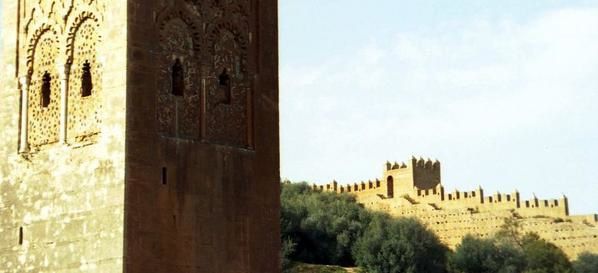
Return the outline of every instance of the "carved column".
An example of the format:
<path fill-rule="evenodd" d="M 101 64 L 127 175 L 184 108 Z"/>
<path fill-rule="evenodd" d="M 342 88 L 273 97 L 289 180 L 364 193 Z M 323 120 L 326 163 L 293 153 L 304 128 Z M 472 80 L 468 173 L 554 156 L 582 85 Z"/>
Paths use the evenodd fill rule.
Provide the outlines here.
<path fill-rule="evenodd" d="M 67 125 L 68 119 L 68 84 L 70 73 L 70 64 L 68 63 L 57 70 L 61 71 L 60 75 L 61 89 L 60 112 L 60 136 L 59 134 L 61 144 L 67 144 L 67 129 L 68 123 Z"/>
<path fill-rule="evenodd" d="M 20 86 L 21 98 L 21 125 L 20 138 L 20 142 L 19 153 L 26 153 L 29 151 L 28 140 L 28 98 L 29 80 L 30 76 L 23 76 L 19 78 Z"/>

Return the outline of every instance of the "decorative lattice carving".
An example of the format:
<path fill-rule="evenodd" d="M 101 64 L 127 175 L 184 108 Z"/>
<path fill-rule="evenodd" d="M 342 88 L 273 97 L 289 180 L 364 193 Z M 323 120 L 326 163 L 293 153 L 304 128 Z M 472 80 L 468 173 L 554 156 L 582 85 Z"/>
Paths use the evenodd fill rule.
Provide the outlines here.
<path fill-rule="evenodd" d="M 95 0 L 75 1 L 36 0 L 27 2 L 28 10 L 23 12 L 23 27 L 19 30 L 21 36 L 26 38 L 26 62 L 19 66 L 18 78 L 22 79 L 22 87 L 25 92 L 22 98 L 24 103 L 22 114 L 28 118 L 21 117 L 28 125 L 21 127 L 21 152 L 40 150 L 41 146 L 59 141 L 76 142 L 89 139 L 100 132 L 101 91 L 102 79 L 101 66 L 97 59 L 96 47 L 100 38 L 98 34 L 99 21 L 95 14 L 102 14 L 105 7 L 104 3 Z"/>
<path fill-rule="evenodd" d="M 81 22 L 76 29 L 72 43 L 72 60 L 70 66 L 70 73 L 69 78 L 68 87 L 67 135 L 69 143 L 85 141 L 96 135 L 100 132 L 101 116 L 102 70 L 101 64 L 98 62 L 97 49 L 100 38 L 98 34 L 98 24 L 95 19 L 89 17 Z"/>
<path fill-rule="evenodd" d="M 206 138 L 211 142 L 235 146 L 244 147 L 248 145 L 247 139 L 248 127 L 248 117 L 250 94 L 250 83 L 247 72 L 248 64 L 247 54 L 248 48 L 246 36 L 231 24 L 220 24 L 213 28 L 209 37 L 211 60 L 207 70 L 206 89 Z"/>
<path fill-rule="evenodd" d="M 57 142 L 59 138 L 60 112 L 60 96 L 61 92 L 59 75 L 55 61 L 59 53 L 59 45 L 56 34 L 49 27 L 41 32 L 38 38 L 33 41 L 33 51 L 31 55 L 30 82 L 28 90 L 28 142 L 31 147 L 36 147 L 52 143 Z"/>
<path fill-rule="evenodd" d="M 160 27 L 160 52 L 157 103 L 158 130 L 163 136 L 199 139 L 200 135 L 201 112 L 200 97 L 200 91 L 201 81 L 197 55 L 198 49 L 198 42 L 193 30 L 197 29 L 188 18 L 183 19 L 173 18 L 163 23 Z"/>
<path fill-rule="evenodd" d="M 215 0 L 205 1 L 187 0 L 174 3 L 163 11 L 157 20 L 160 33 L 161 58 L 158 85 L 157 113 L 159 132 L 165 136 L 189 138 L 201 138 L 207 142 L 245 148 L 249 147 L 248 134 L 250 126 L 252 92 L 249 74 L 249 26 L 248 19 L 249 1 Z M 184 71 L 184 95 L 180 97 L 178 68 Z M 182 69 L 177 65 L 177 61 L 181 61 Z"/>

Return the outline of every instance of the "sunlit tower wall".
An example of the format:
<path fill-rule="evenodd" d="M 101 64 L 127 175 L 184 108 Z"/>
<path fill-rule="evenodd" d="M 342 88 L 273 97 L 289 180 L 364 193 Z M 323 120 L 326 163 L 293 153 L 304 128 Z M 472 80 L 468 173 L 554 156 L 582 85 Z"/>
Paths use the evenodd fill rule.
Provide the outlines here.
<path fill-rule="evenodd" d="M 122 272 L 123 268 L 126 112 L 126 60 L 127 48 L 126 25 L 126 1 L 92 1 L 2 0 L 2 29 L 0 102 L 0 272 Z"/>
<path fill-rule="evenodd" d="M 1 106 L 0 111 L 0 272 L 279 272 L 279 179 L 277 1 L 188 0 L 98 1 L 3 0 Z"/>

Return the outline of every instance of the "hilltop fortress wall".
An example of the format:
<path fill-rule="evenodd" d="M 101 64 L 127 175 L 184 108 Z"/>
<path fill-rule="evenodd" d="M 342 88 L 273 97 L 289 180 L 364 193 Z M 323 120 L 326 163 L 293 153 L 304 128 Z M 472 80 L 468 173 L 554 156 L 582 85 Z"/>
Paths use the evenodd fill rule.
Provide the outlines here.
<path fill-rule="evenodd" d="M 471 234 L 483 237 L 493 236 L 499 230 L 507 218 L 512 218 L 519 222 L 523 232 L 534 232 L 560 247 L 572 258 L 585 251 L 598 253 L 598 215 L 569 215 L 568 200 L 566 196 L 556 199 L 541 199 L 534 197 L 528 200 L 522 199 L 519 192 L 486 194 L 482 187 L 469 191 L 457 191 L 447 192 L 441 182 L 440 162 L 413 158 L 406 163 L 385 163 L 382 178 L 345 185 L 340 185 L 337 181 L 324 185 L 313 185 L 313 189 L 344 194 L 353 194 L 365 207 L 375 210 L 384 211 L 394 216 L 416 217 L 437 234 L 441 240 L 451 247 L 456 247 L 465 235 Z"/>

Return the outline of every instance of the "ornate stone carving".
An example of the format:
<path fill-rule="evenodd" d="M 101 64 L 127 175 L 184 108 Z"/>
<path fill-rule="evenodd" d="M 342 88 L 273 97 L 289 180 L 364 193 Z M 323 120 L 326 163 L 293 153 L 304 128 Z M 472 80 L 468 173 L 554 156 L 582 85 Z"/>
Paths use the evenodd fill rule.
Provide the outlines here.
<path fill-rule="evenodd" d="M 98 34 L 98 20 L 90 15 L 86 15 L 83 19 L 75 21 L 78 25 L 73 27 L 73 33 L 70 46 L 69 59 L 71 60 L 68 84 L 67 138 L 69 143 L 85 141 L 96 135 L 100 132 L 101 117 L 100 115 L 102 107 L 101 99 L 102 87 L 102 68 L 97 56 L 97 49 L 100 38 Z M 82 87 L 86 87 L 85 91 Z"/>
<path fill-rule="evenodd" d="M 193 139 L 200 139 L 201 112 L 200 95 L 201 81 L 197 55 L 199 47 L 199 42 L 196 34 L 197 29 L 189 18 L 169 18 L 160 25 L 160 43 L 159 70 L 157 100 L 157 116 L 159 133 L 165 136 Z"/>
<path fill-rule="evenodd" d="M 53 29 L 49 26 L 35 33 L 40 33 L 33 41 L 31 47 L 33 48 L 30 56 L 30 81 L 28 93 L 28 142 L 31 147 L 38 147 L 47 144 L 57 142 L 59 137 L 60 113 L 60 102 L 61 86 L 59 73 L 57 67 L 56 60 L 59 54 L 59 46 L 58 37 Z"/>
<path fill-rule="evenodd" d="M 157 115 L 159 133 L 166 136 L 185 138 L 200 138 L 211 143 L 247 148 L 249 144 L 248 137 L 250 126 L 252 91 L 252 81 L 249 76 L 249 25 L 248 21 L 249 1 L 215 0 L 206 1 L 186 0 L 182 2 L 174 2 L 162 12 L 157 21 L 160 32 L 161 52 L 158 84 Z M 184 95 L 177 97 L 179 70 L 184 71 Z M 182 69 L 174 65 L 178 62 L 182 63 Z"/>
<path fill-rule="evenodd" d="M 98 134 L 100 130 L 101 92 L 102 83 L 100 62 L 96 59 L 96 48 L 100 39 L 98 31 L 99 19 L 93 14 L 101 14 L 105 4 L 94 0 L 77 1 L 71 0 L 33 0 L 24 3 L 26 9 L 23 13 L 24 23 L 19 29 L 21 37 L 27 40 L 25 56 L 26 60 L 18 69 L 27 73 L 18 72 L 17 76 L 25 80 L 23 85 L 27 91 L 22 94 L 23 111 L 21 119 L 26 121 L 27 126 L 22 126 L 20 135 L 27 139 L 26 143 L 21 143 L 21 152 L 26 152 L 29 145 L 34 153 L 46 144 L 57 142 L 79 142 Z M 82 83 L 88 92 L 82 97 Z"/>
<path fill-rule="evenodd" d="M 248 77 L 248 63 L 247 55 L 248 47 L 246 34 L 240 32 L 236 26 L 226 23 L 222 23 L 212 28 L 209 37 L 211 60 L 207 70 L 206 85 L 206 139 L 211 142 L 241 147 L 246 147 L 248 143 L 248 108 L 250 97 L 250 81 Z"/>

